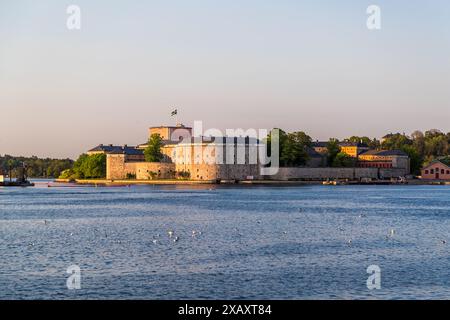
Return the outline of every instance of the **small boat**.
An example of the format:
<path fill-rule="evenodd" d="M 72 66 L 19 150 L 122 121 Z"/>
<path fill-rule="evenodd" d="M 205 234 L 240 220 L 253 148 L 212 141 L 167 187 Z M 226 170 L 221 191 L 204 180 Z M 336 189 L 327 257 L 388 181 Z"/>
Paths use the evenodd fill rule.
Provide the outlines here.
<path fill-rule="evenodd" d="M 31 182 L 27 181 L 3 181 L 5 182 L 0 182 L 0 187 L 30 187 L 35 186 L 35 184 Z"/>
<path fill-rule="evenodd" d="M 321 183 L 324 185 L 331 185 L 335 186 L 340 185 L 348 185 L 348 181 L 342 180 L 328 180 Z"/>

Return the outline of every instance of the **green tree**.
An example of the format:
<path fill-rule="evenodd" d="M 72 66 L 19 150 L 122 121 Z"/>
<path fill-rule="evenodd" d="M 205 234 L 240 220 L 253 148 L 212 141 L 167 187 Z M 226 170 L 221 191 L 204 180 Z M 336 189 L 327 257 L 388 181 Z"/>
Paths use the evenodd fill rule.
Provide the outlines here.
<path fill-rule="evenodd" d="M 395 134 L 390 134 L 384 138 L 386 139 L 381 144 L 382 149 L 390 150 L 401 149 L 403 146 L 408 145 L 412 145 L 413 141 L 408 136 L 404 134 L 397 133 Z"/>
<path fill-rule="evenodd" d="M 163 147 L 162 139 L 160 135 L 155 133 L 156 134 L 152 134 L 148 142 L 148 146 L 147 147 L 144 151 L 145 160 L 148 162 L 161 162 L 163 159 L 163 155 L 161 151 L 162 145 Z"/>
<path fill-rule="evenodd" d="M 85 170 L 84 175 L 87 178 L 105 178 L 106 176 L 106 154 L 93 154 L 95 155 L 88 156 L 84 169 Z"/>
<path fill-rule="evenodd" d="M 59 177 L 62 179 L 100 179 L 106 177 L 106 154 L 96 154 L 92 155 L 82 154 L 73 165 L 73 168 L 68 170 L 63 171 Z"/>
<path fill-rule="evenodd" d="M 361 143 L 365 144 L 372 149 L 379 149 L 380 147 L 380 141 L 375 138 L 371 139 L 369 137 L 365 136 L 362 137 L 358 136 L 353 136 L 349 138 L 344 140 L 346 142 Z"/>
<path fill-rule="evenodd" d="M 272 154 L 272 149 L 273 147 L 271 139 L 272 139 L 272 135 L 278 134 L 279 138 L 279 153 L 281 153 L 287 141 L 287 136 L 286 132 L 278 128 L 273 128 L 275 129 L 272 129 L 270 134 L 266 137 L 265 141 L 264 141 L 267 147 L 267 155 L 270 157 Z"/>
<path fill-rule="evenodd" d="M 328 166 L 332 166 L 334 161 L 336 157 L 340 152 L 339 140 L 334 138 L 332 138 L 328 141 L 327 146 L 327 155 L 326 153 L 327 159 L 327 164 Z"/>
<path fill-rule="evenodd" d="M 419 174 L 422 166 L 423 160 L 422 156 L 419 153 L 415 147 L 411 145 L 406 145 L 401 148 L 402 152 L 403 151 L 408 155 L 410 159 L 410 163 L 411 171 L 414 174 Z"/>
<path fill-rule="evenodd" d="M 438 157 L 445 156 L 449 154 L 449 144 L 445 135 L 441 134 L 443 135 L 432 135 L 426 136 L 425 145 L 425 155 L 429 156 Z"/>
<path fill-rule="evenodd" d="M 13 174 L 13 170 L 17 169 L 19 167 L 20 163 L 21 162 L 16 159 L 12 158 L 9 158 L 6 163 L 6 166 L 9 173 L 9 177 L 11 181 Z"/>
<path fill-rule="evenodd" d="M 332 164 L 333 167 L 354 167 L 356 159 L 350 156 L 345 153 L 339 152 L 336 156 Z"/>
<path fill-rule="evenodd" d="M 306 148 L 311 147 L 312 139 L 306 133 L 302 132 L 295 132 L 287 134 L 286 138 L 284 139 L 281 147 L 280 158 L 280 162 L 282 166 L 304 166 L 307 162 L 309 160 L 309 156 Z"/>
<path fill-rule="evenodd" d="M 0 168 L 2 168 L 4 172 L 9 172 L 8 166 L 8 162 L 13 163 L 14 165 L 10 173 L 11 173 L 12 177 L 18 177 L 23 169 L 21 164 L 24 164 L 26 171 L 24 172 L 26 176 L 30 177 L 35 178 L 58 177 L 61 173 L 63 171 L 72 167 L 73 161 L 69 159 L 52 159 L 48 158 L 44 159 L 40 159 L 34 156 L 32 157 L 16 157 L 8 155 L 0 156 Z"/>
<path fill-rule="evenodd" d="M 411 137 L 413 141 L 413 146 L 421 158 L 423 158 L 425 155 L 425 136 L 421 131 L 417 130 L 418 131 L 414 131 L 411 135 Z"/>
<path fill-rule="evenodd" d="M 302 166 L 306 164 L 309 159 L 307 148 L 312 146 L 312 140 L 310 136 L 303 132 L 299 132 L 287 133 L 280 129 L 276 128 L 271 131 L 277 130 L 279 134 L 279 148 L 280 166 L 284 167 L 293 166 Z M 268 151 L 268 156 L 272 156 L 272 149 L 273 147 L 271 139 L 271 135 L 268 135 L 265 141 Z"/>

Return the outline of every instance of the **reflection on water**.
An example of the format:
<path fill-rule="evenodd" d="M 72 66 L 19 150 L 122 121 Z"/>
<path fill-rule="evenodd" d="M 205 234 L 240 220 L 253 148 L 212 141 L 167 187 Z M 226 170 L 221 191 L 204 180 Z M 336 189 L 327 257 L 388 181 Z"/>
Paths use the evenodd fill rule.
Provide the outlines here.
<path fill-rule="evenodd" d="M 40 181 L 35 188 L 0 188 L 0 298 L 51 299 L 92 298 L 185 299 L 317 299 L 321 298 L 342 299 L 359 298 L 363 299 L 450 298 L 450 263 L 448 259 L 450 236 L 450 188 L 443 186 L 347 186 L 337 187 L 315 186 L 288 187 L 180 186 L 141 186 L 106 188 L 79 187 L 75 188 L 47 188 L 47 181 Z M 69 291 L 66 287 L 66 268 L 73 264 L 80 265 L 82 272 L 81 291 Z M 382 290 L 370 291 L 366 288 L 367 266 L 380 265 L 382 272 Z"/>

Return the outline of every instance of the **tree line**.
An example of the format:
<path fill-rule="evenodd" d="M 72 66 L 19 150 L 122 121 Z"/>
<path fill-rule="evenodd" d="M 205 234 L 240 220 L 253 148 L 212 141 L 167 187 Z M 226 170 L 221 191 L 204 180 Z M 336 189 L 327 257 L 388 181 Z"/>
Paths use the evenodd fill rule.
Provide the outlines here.
<path fill-rule="evenodd" d="M 7 174 L 13 178 L 17 178 L 20 174 L 22 168 L 25 168 L 26 175 L 31 178 L 55 178 L 59 176 L 61 172 L 72 167 L 73 165 L 73 160 L 69 159 L 63 159 L 39 158 L 35 156 L 31 157 L 17 157 L 9 155 L 0 156 L 0 170 Z"/>
<path fill-rule="evenodd" d="M 335 138 L 330 138 L 326 145 L 327 149 L 326 158 L 326 165 L 332 167 L 351 167 L 355 165 L 355 159 L 340 151 L 339 142 L 350 142 L 366 144 L 369 148 L 377 150 L 400 150 L 406 153 L 411 159 L 411 167 L 412 173 L 419 174 L 421 168 L 436 159 L 440 159 L 444 161 L 450 161 L 450 133 L 445 133 L 436 129 L 432 129 L 424 132 L 420 131 L 415 131 L 410 135 L 403 133 L 391 133 L 384 136 L 382 140 L 365 136 L 352 136 L 341 141 Z M 279 130 L 280 136 L 280 166 L 302 166 L 306 165 L 310 157 L 308 153 L 308 148 L 313 148 L 313 141 L 311 137 L 302 131 L 288 133 L 283 130 L 277 129 L 273 130 Z M 270 135 L 266 138 L 269 148 L 270 155 Z"/>
<path fill-rule="evenodd" d="M 450 162 L 450 133 L 444 133 L 436 129 L 432 129 L 424 132 L 415 131 L 410 135 L 403 133 L 391 133 L 384 136 L 382 140 L 365 136 L 352 136 L 341 141 L 332 137 L 326 144 L 327 151 L 324 156 L 325 160 L 324 165 L 331 167 L 352 167 L 356 165 L 356 159 L 342 152 L 339 143 L 344 142 L 365 143 L 369 148 L 377 150 L 401 150 L 410 156 L 412 173 L 418 174 L 423 166 L 436 159 L 440 159 Z M 89 155 L 83 154 L 74 162 L 68 159 L 64 160 L 57 160 L 30 158 L 34 161 L 26 161 L 27 165 L 30 164 L 27 169 L 31 177 L 56 177 L 72 179 L 104 178 L 106 174 L 106 154 Z M 279 129 L 273 130 L 279 130 L 280 144 L 280 165 L 284 167 L 295 166 L 306 166 L 310 158 L 310 151 L 313 147 L 313 139 L 303 131 L 289 132 Z M 156 134 L 150 137 L 148 145 L 144 152 L 145 160 L 149 162 L 162 162 L 163 156 L 161 149 L 163 145 L 161 137 Z M 264 140 L 268 145 L 268 153 L 271 154 L 271 134 Z"/>
<path fill-rule="evenodd" d="M 59 176 L 60 179 L 67 179 L 71 180 L 80 179 L 100 179 L 106 177 L 106 154 L 96 154 L 92 155 L 82 154 L 73 164 L 73 166 L 61 172 Z"/>

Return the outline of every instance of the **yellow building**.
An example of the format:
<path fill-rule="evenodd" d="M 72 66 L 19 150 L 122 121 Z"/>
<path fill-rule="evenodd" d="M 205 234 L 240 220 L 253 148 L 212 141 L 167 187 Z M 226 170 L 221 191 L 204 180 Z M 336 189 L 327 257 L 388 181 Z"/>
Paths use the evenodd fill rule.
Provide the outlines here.
<path fill-rule="evenodd" d="M 365 152 L 369 150 L 370 149 L 367 145 L 362 143 L 346 142 L 343 142 L 339 143 L 340 148 L 340 152 L 344 153 L 352 157 L 357 158 L 360 154 Z M 313 149 L 318 153 L 324 155 L 328 152 L 328 142 L 322 141 L 316 141 L 318 142 L 313 142 L 312 145 Z"/>
<path fill-rule="evenodd" d="M 358 156 L 358 167 L 374 168 L 402 168 L 406 169 L 409 174 L 410 170 L 410 159 L 408 155 L 404 152 L 400 150 L 370 150 Z"/>
<path fill-rule="evenodd" d="M 192 135 L 192 128 L 188 127 L 186 127 L 182 124 L 178 124 L 177 126 L 165 126 L 153 127 L 149 128 L 149 136 L 150 138 L 152 134 L 159 134 L 163 141 L 172 142 L 179 142 L 183 139 L 186 138 L 190 138 Z"/>
<path fill-rule="evenodd" d="M 361 154 L 369 150 L 369 147 L 365 144 L 361 143 L 347 142 L 343 142 L 339 144 L 341 149 L 341 152 L 346 154 L 352 157 L 356 158 Z"/>

